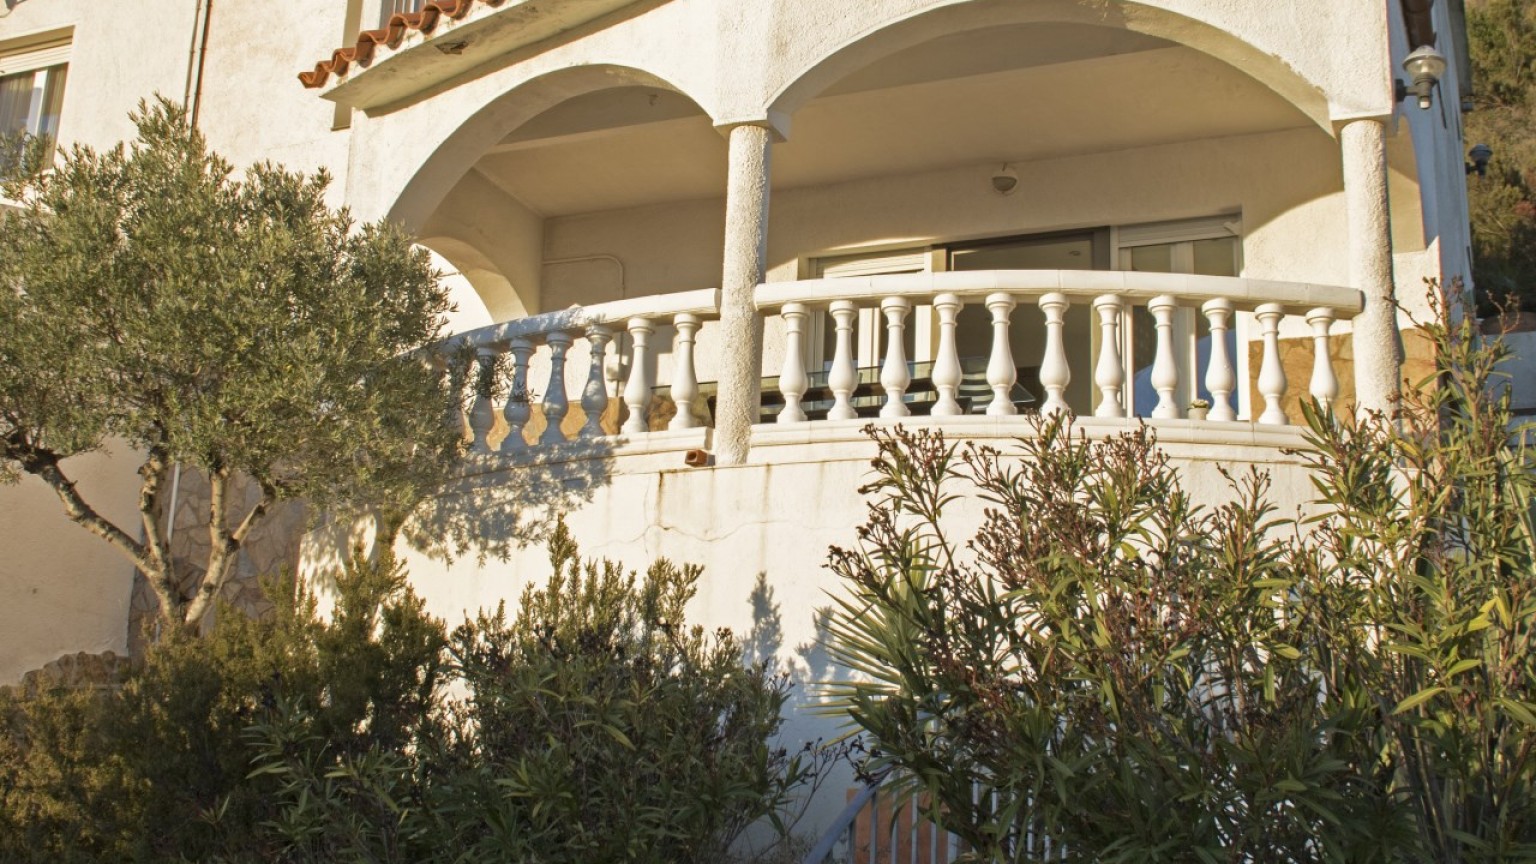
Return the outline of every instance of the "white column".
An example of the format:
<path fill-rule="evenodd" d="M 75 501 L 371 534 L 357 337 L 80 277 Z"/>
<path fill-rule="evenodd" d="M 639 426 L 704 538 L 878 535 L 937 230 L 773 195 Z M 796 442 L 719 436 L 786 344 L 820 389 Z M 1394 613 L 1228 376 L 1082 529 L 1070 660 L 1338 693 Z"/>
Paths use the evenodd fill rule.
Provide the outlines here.
<path fill-rule="evenodd" d="M 714 437 L 717 465 L 743 464 L 749 450 L 751 429 L 759 415 L 763 335 L 763 322 L 754 305 L 755 287 L 763 280 L 768 217 L 771 139 L 771 131 L 764 125 L 736 125 L 729 130 L 729 154 L 720 324 L 722 344 L 728 349 L 722 353 Z"/>
<path fill-rule="evenodd" d="M 1042 409 L 1042 414 L 1052 414 L 1070 411 L 1063 394 L 1070 381 L 1071 375 L 1063 337 L 1064 314 L 1069 305 L 1069 300 L 1064 294 L 1052 292 L 1041 296 L 1037 303 L 1046 316 L 1046 342 L 1039 375 L 1046 396 Z"/>
<path fill-rule="evenodd" d="M 694 356 L 695 337 L 700 325 L 699 316 L 689 313 L 680 313 L 673 317 L 676 331 L 675 360 L 671 393 L 677 412 L 669 423 L 668 429 L 683 429 L 694 428 L 699 425 L 693 413 L 693 407 L 699 393 Z"/>
<path fill-rule="evenodd" d="M 1120 350 L 1120 324 L 1124 301 L 1117 295 L 1104 295 L 1094 299 L 1093 306 L 1099 315 L 1101 331 L 1099 356 L 1095 371 L 1095 382 L 1102 394 L 1094 416 L 1112 418 L 1122 418 L 1127 415 L 1122 399 L 1125 377 L 1125 372 Z"/>
<path fill-rule="evenodd" d="M 523 338 L 514 338 L 508 342 L 508 351 L 512 358 L 512 374 L 507 399 L 502 412 L 508 426 L 508 432 L 500 446 L 500 451 L 505 454 L 527 450 L 527 443 L 522 433 L 531 416 L 530 396 L 527 382 L 528 364 L 534 349 L 533 342 Z"/>
<path fill-rule="evenodd" d="M 1148 310 L 1153 315 L 1156 331 L 1156 352 L 1150 378 L 1150 382 L 1159 395 L 1159 400 L 1152 413 L 1152 417 L 1158 419 L 1176 419 L 1183 415 L 1176 396 L 1179 380 L 1177 360 L 1175 354 L 1173 326 L 1177 303 L 1173 296 L 1163 295 L 1153 298 L 1148 305 Z"/>
<path fill-rule="evenodd" d="M 648 368 L 649 338 L 653 331 L 650 321 L 642 317 L 629 318 L 627 327 L 631 337 L 632 349 L 629 378 L 624 391 L 624 398 L 629 414 L 621 430 L 625 434 L 641 434 L 649 431 L 648 409 L 652 396 L 652 383 Z"/>
<path fill-rule="evenodd" d="M 962 372 L 959 361 L 956 331 L 958 313 L 963 304 L 957 294 L 945 293 L 933 298 L 933 308 L 938 316 L 939 336 L 937 351 L 931 372 L 931 378 L 938 395 L 930 412 L 930 416 L 956 416 L 964 413 L 956 398 L 962 379 Z"/>
<path fill-rule="evenodd" d="M 1228 352 L 1227 335 L 1233 304 L 1227 298 L 1216 298 L 1203 303 L 1202 310 L 1209 324 L 1211 345 L 1205 379 L 1206 388 L 1210 392 L 1212 404 L 1207 418 L 1214 421 L 1232 421 L 1237 418 L 1231 399 L 1236 383 L 1235 373 Z"/>
<path fill-rule="evenodd" d="M 909 416 L 910 412 L 904 401 L 905 392 L 912 380 L 906 359 L 904 341 L 905 318 L 911 305 L 904 297 L 886 297 L 881 303 L 881 309 L 886 319 L 886 351 L 880 377 L 886 400 L 880 411 L 880 416 L 889 418 Z"/>
<path fill-rule="evenodd" d="M 834 396 L 834 406 L 829 410 L 828 419 L 835 420 L 855 419 L 858 414 L 851 404 L 852 393 L 857 389 L 857 368 L 853 352 L 853 332 L 858 313 L 857 305 L 851 300 L 837 300 L 832 303 L 829 310 L 835 325 L 835 349 L 834 358 L 828 377 L 828 385 Z"/>
<path fill-rule="evenodd" d="M 1362 411 L 1388 411 L 1400 387 L 1403 346 L 1396 318 L 1384 121 L 1375 119 L 1360 119 L 1346 123 L 1340 131 L 1345 198 L 1349 235 L 1349 262 L 1350 284 L 1364 294 L 1364 308 L 1352 321 L 1353 360 L 1357 406 Z"/>
<path fill-rule="evenodd" d="M 578 435 L 584 438 L 599 437 L 606 434 L 601 425 L 602 415 L 607 408 L 608 400 L 605 369 L 605 359 L 606 347 L 613 335 L 607 327 L 592 324 L 586 331 L 590 351 L 588 377 L 582 393 L 581 403 L 585 416 L 584 424 Z"/>
<path fill-rule="evenodd" d="M 474 383 L 475 395 L 469 414 L 469 424 L 473 437 L 471 451 L 477 453 L 492 453 L 488 440 L 488 436 L 494 425 L 494 413 L 491 396 L 495 383 L 496 364 L 499 353 L 495 348 L 485 346 L 476 349 L 477 366 Z"/>
<path fill-rule="evenodd" d="M 1257 381 L 1258 390 L 1265 400 L 1265 409 L 1257 423 L 1268 425 L 1285 425 L 1288 421 L 1281 404 L 1288 382 L 1279 356 L 1278 333 L 1279 323 L 1284 314 L 1283 306 L 1270 303 L 1257 306 L 1253 314 L 1260 324 L 1263 350 L 1261 365 Z"/>
<path fill-rule="evenodd" d="M 1314 365 L 1309 389 L 1311 394 L 1324 409 L 1329 409 L 1341 390 L 1333 368 L 1329 332 L 1335 317 L 1334 310 L 1327 308 L 1314 308 L 1307 313 L 1306 320 L 1313 330 L 1314 346 Z"/>
<path fill-rule="evenodd" d="M 809 314 L 808 308 L 804 303 L 792 302 L 784 305 L 781 311 L 786 327 L 786 344 L 784 361 L 779 380 L 780 390 L 785 399 L 785 404 L 777 416 L 777 423 L 805 422 L 807 418 L 801 404 L 809 383 L 804 361 L 804 327 Z"/>
<path fill-rule="evenodd" d="M 551 332 L 544 337 L 551 353 L 551 363 L 549 383 L 543 399 L 543 410 L 547 425 L 540 439 L 541 444 L 560 444 L 567 440 L 560 426 L 569 410 L 565 379 L 565 357 L 573 338 L 569 334 L 562 332 Z"/>
<path fill-rule="evenodd" d="M 1012 415 L 1018 413 L 1011 399 L 1011 391 L 1017 379 L 1017 370 L 1011 352 L 1009 328 L 1009 317 L 1016 303 L 1011 295 L 1000 292 L 988 295 L 985 302 L 992 315 L 993 332 L 991 353 L 987 370 L 987 380 L 994 394 L 986 413 L 990 415 Z"/>

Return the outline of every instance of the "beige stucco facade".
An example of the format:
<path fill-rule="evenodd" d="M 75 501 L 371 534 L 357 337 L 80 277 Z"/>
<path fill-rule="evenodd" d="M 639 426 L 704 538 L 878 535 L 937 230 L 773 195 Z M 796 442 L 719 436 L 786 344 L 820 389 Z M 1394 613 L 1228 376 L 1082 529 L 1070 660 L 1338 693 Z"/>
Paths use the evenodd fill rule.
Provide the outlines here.
<path fill-rule="evenodd" d="M 347 20 L 379 21 L 376 0 L 292 6 L 245 0 L 23 0 L 0 11 L 0 54 L 42 34 L 69 32 L 73 45 L 61 132 L 64 139 L 104 147 L 129 134 L 128 110 L 154 91 L 193 104 L 214 147 L 238 165 L 266 159 L 333 174 L 332 198 L 360 218 L 404 221 L 452 272 L 463 301 L 453 324 L 491 355 L 520 351 L 533 406 L 488 405 L 465 423 L 484 443 L 461 482 L 427 508 L 416 530 L 434 543 L 401 546 L 433 611 L 449 619 L 513 596 L 547 567 L 535 543 L 554 512 L 564 512 L 586 551 L 642 566 L 657 555 L 706 565 L 697 612 L 706 623 L 752 628 L 751 588 L 761 573 L 779 606 L 785 659 L 812 668 L 815 611 L 837 587 L 821 567 L 828 544 L 853 542 L 870 450 L 852 419 L 758 424 L 756 389 L 788 386 L 797 371 L 836 377 L 833 300 L 859 306 L 851 363 L 885 376 L 892 332 L 942 397 L 944 361 L 998 353 L 1014 333 L 1005 371 L 1029 367 L 1081 414 L 1098 413 L 1117 386 L 1123 414 L 1173 410 L 1157 427 L 1195 496 L 1213 504 L 1226 494 L 1215 468 L 1251 464 L 1272 470 L 1283 509 L 1306 503 L 1307 479 L 1282 448 L 1299 442 L 1294 426 L 1262 420 L 1269 397 L 1286 405 L 1328 383 L 1311 374 L 1313 344 L 1349 344 L 1341 399 L 1397 378 L 1391 293 L 1418 309 L 1424 279 L 1467 275 L 1467 230 L 1455 63 L 1428 112 L 1394 98 L 1408 41 L 1398 0 L 943 0 L 670 0 L 472 3 L 461 20 L 444 19 L 307 90 L 294 77 L 351 40 Z M 0 488 L 0 684 L 62 652 L 125 648 L 129 569 L 58 513 L 41 488 Z M 958 273 L 988 241 L 1076 237 L 1099 282 L 1060 262 L 1038 281 Z M 1208 321 L 1232 328 L 1232 420 L 1184 420 L 1185 405 L 1214 386 L 1193 340 Z M 1139 364 L 1129 333 L 1100 326 L 1098 300 L 1112 296 L 1128 315 L 1189 340 L 1176 362 Z M 915 419 L 959 436 L 1002 442 L 1027 428 L 1016 417 L 976 414 Z M 114 460 L 93 465 L 116 512 L 133 513 L 133 468 Z M 504 543 L 507 561 L 422 551 L 458 535 Z M 646 408 L 699 383 L 696 429 Z M 551 369 L 562 363 L 564 436 L 546 433 Z M 645 432 L 574 438 L 588 413 L 602 414 L 608 434 L 639 410 Z M 304 558 L 311 573 L 335 558 L 337 532 L 311 535 Z M 1270 324 L 1284 352 L 1280 385 L 1264 360 Z M 1104 372 L 1105 346 L 1124 336 L 1123 378 Z M 1142 253 L 1164 255 L 1172 272 L 1132 274 Z M 1437 3 L 1441 50 L 1452 54 L 1450 11 Z M 1207 273 L 1194 264 L 1196 247 L 1227 256 Z M 1085 424 L 1102 435 L 1132 422 L 1101 415 Z M 942 329 L 946 295 L 963 307 L 953 331 Z M 714 466 L 684 467 L 688 450 L 710 451 Z M 1312 342 L 1316 309 L 1328 311 L 1323 343 Z M 1178 372 L 1165 400 L 1153 379 Z M 877 339 L 895 309 L 912 311 Z M 1005 174 L 1018 182 L 1006 195 L 993 186 Z M 609 353 L 593 365 L 593 334 Z"/>

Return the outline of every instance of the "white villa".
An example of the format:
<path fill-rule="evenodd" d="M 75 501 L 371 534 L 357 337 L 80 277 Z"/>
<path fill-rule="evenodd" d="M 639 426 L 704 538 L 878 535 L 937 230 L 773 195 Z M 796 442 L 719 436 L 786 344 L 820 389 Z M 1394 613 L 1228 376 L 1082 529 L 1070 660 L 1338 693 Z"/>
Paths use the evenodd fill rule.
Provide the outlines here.
<path fill-rule="evenodd" d="M 813 611 L 836 586 L 822 566 L 828 544 L 852 544 L 872 445 L 859 432 L 870 421 L 937 428 L 953 438 L 1006 441 L 1027 431 L 1021 412 L 1071 410 L 1090 436 L 1149 422 L 1198 495 L 1221 496 L 1218 467 L 1256 464 L 1272 470 L 1281 506 L 1305 503 L 1311 489 L 1285 447 L 1298 446 L 1301 398 L 1381 408 L 1427 352 L 1391 300 L 1423 314 L 1425 280 L 1470 276 L 1461 109 L 1469 90 L 1459 0 L 329 0 L 0 0 L 0 131 L 23 128 L 103 147 L 131 135 L 127 112 L 152 92 L 184 100 L 214 148 L 239 165 L 265 159 L 333 174 L 332 198 L 361 220 L 396 219 L 416 233 L 458 285 L 453 330 L 505 375 L 506 402 L 480 397 L 462 420 L 475 445 L 464 477 L 417 526 L 424 535 L 506 543 L 509 558 L 443 557 L 402 542 L 415 584 L 446 619 L 515 595 L 549 566 L 535 539 L 553 512 L 563 512 L 585 551 L 641 567 L 659 555 L 706 566 L 697 614 L 704 623 L 752 628 L 751 587 L 762 574 L 781 619 L 784 657 L 814 639 Z M 111 549 L 67 522 L 51 493 L 33 480 L 0 492 L 0 684 L 71 651 L 126 651 L 132 574 Z M 80 470 L 84 487 L 116 495 L 117 517 L 132 515 L 137 478 L 105 456 Z M 337 531 L 274 547 L 275 563 L 323 564 L 336 549 Z"/>

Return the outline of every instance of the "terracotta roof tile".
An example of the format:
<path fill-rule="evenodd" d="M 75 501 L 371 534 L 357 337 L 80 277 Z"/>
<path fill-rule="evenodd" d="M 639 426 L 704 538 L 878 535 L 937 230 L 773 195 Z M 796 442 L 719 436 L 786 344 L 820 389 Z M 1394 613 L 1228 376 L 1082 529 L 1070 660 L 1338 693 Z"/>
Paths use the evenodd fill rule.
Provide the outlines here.
<path fill-rule="evenodd" d="M 428 0 L 418 12 L 393 14 L 382 28 L 360 32 L 353 46 L 336 49 L 328 60 L 318 62 L 312 71 L 299 72 L 298 77 L 306 88 L 319 88 L 325 85 L 331 75 L 342 76 L 346 74 L 350 65 L 355 63 L 365 67 L 370 63 L 378 46 L 396 47 L 412 29 L 429 35 L 444 16 L 457 21 L 463 19 L 477 3 L 492 7 L 501 6 L 507 0 Z"/>

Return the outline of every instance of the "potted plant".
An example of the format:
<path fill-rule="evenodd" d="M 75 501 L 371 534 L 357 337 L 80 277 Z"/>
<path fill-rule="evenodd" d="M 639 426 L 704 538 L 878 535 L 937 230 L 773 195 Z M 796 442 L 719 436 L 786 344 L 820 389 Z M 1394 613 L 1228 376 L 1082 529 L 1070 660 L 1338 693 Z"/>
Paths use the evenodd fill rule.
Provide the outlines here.
<path fill-rule="evenodd" d="M 1190 403 L 1187 410 L 1187 418 L 1191 420 L 1206 420 L 1211 404 L 1209 400 L 1197 398 Z"/>

